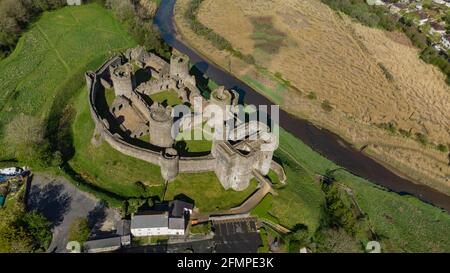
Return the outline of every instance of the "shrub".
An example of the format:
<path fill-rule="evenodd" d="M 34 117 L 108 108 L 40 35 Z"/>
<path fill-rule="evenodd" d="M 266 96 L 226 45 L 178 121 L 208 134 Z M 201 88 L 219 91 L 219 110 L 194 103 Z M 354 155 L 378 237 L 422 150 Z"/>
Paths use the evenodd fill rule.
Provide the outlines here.
<path fill-rule="evenodd" d="M 448 152 L 448 145 L 442 144 L 438 144 L 437 147 L 438 150 L 442 152 Z"/>
<path fill-rule="evenodd" d="M 307 98 L 311 100 L 315 100 L 317 97 L 316 93 L 312 91 L 308 93 Z"/>
<path fill-rule="evenodd" d="M 324 100 L 321 105 L 321 106 L 326 112 L 330 112 L 334 109 L 333 108 L 328 100 Z"/>
<path fill-rule="evenodd" d="M 407 137 L 411 137 L 412 134 L 410 130 L 409 131 L 404 129 L 399 129 L 399 133 L 404 136 Z"/>
<path fill-rule="evenodd" d="M 423 145 L 426 145 L 428 143 L 428 139 L 426 135 L 421 133 L 416 133 L 415 136 L 416 136 L 416 140 Z"/>

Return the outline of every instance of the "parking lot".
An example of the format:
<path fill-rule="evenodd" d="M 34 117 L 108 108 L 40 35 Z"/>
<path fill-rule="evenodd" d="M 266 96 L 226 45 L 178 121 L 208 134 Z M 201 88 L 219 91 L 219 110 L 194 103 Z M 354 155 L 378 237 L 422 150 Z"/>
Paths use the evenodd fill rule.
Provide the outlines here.
<path fill-rule="evenodd" d="M 115 229 L 116 224 L 120 219 L 119 213 L 115 210 L 110 209 L 106 207 L 93 196 L 79 190 L 69 182 L 63 178 L 56 178 L 42 174 L 35 174 L 32 180 L 27 198 L 27 206 L 29 210 L 35 210 L 43 214 L 48 220 L 52 222 L 52 227 L 53 237 L 48 252 L 64 252 L 68 241 L 68 235 L 70 226 L 74 219 L 81 218 L 88 219 L 89 224 L 92 229 L 91 235 Z"/>
<path fill-rule="evenodd" d="M 234 219 L 213 221 L 213 226 L 215 234 L 214 238 L 216 245 L 215 251 L 219 253 L 256 253 L 258 248 L 262 243 L 260 236 L 258 232 L 256 219 L 252 218 L 246 218 L 242 219 Z"/>

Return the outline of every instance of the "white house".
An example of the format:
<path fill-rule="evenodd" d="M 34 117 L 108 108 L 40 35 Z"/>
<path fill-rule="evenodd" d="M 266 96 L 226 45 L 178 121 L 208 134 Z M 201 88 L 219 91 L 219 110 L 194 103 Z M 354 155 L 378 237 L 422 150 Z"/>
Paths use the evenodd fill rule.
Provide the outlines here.
<path fill-rule="evenodd" d="M 444 47 L 448 49 L 450 49 L 450 34 L 448 35 L 443 35 L 441 38 L 441 42 Z"/>
<path fill-rule="evenodd" d="M 366 3 L 369 5 L 383 6 L 386 5 L 382 0 L 366 0 Z"/>
<path fill-rule="evenodd" d="M 67 5 L 72 6 L 78 6 L 82 4 L 82 0 L 67 0 Z"/>
<path fill-rule="evenodd" d="M 176 200 L 159 206 L 153 211 L 133 215 L 131 219 L 131 234 L 136 237 L 149 236 L 174 235 L 184 235 L 188 220 L 193 208 L 191 204 L 182 201 Z"/>
<path fill-rule="evenodd" d="M 433 2 L 438 4 L 445 5 L 448 7 L 450 7 L 450 0 L 433 0 Z"/>

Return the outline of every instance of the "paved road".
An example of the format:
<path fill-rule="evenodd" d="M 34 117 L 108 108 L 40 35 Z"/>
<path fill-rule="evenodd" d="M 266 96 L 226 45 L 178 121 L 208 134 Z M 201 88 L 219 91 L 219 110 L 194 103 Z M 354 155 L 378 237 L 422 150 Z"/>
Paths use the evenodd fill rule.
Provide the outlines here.
<path fill-rule="evenodd" d="M 117 211 L 107 208 L 98 200 L 91 195 L 81 191 L 65 179 L 60 177 L 55 178 L 51 176 L 43 174 L 35 174 L 31 183 L 27 203 L 28 210 L 36 210 L 42 213 L 48 219 L 52 222 L 53 239 L 47 252 L 64 252 L 68 241 L 68 233 L 71 223 L 76 219 L 80 217 L 87 218 L 92 229 L 92 234 L 113 230 L 117 221 L 121 219 Z"/>

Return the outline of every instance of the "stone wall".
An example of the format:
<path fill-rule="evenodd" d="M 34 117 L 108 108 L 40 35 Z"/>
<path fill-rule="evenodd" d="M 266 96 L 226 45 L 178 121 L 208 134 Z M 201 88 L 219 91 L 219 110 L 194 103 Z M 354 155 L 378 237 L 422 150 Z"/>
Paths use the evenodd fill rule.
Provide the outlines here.
<path fill-rule="evenodd" d="M 268 143 L 274 139 L 263 140 L 264 138 L 256 140 L 247 139 L 246 137 L 255 134 L 270 134 L 270 129 L 265 125 L 253 122 L 240 125 L 232 131 L 233 135 L 243 138 L 234 145 L 227 141 L 213 141 L 212 150 L 210 154 L 204 156 L 190 157 L 181 157 L 176 150 L 172 148 L 173 140 L 170 133 L 173 119 L 170 115 L 171 108 L 161 108 L 160 104 L 147 105 L 146 101 L 141 97 L 140 93 L 147 94 L 156 93 L 171 88 L 175 89 L 180 95 L 192 102 L 198 96 L 205 105 L 216 102 L 204 100 L 195 84 L 195 79 L 188 74 L 188 60 L 176 57 L 171 59 L 170 71 L 160 72 L 159 79 L 153 83 L 144 84 L 135 89 L 133 85 L 133 75 L 117 74 L 115 68 L 122 67 L 126 73 L 128 68 L 122 64 L 126 61 L 121 55 L 110 59 L 95 72 L 86 72 L 86 78 L 89 94 L 89 103 L 90 111 L 96 127 L 95 132 L 113 148 L 126 155 L 160 166 L 162 177 L 167 181 L 173 181 L 179 172 L 188 173 L 214 171 L 225 189 L 231 188 L 238 191 L 246 189 L 253 177 L 253 171 L 259 171 L 262 175 L 266 175 L 271 166 L 275 166 L 277 174 L 281 174 L 281 166 L 272 164 L 273 151 L 263 151 L 260 145 Z M 107 118 L 100 115 L 96 105 L 98 92 L 104 89 L 105 82 L 111 78 L 115 89 L 120 88 L 119 93 L 131 101 L 131 106 L 146 116 L 149 123 L 150 143 L 154 144 L 153 148 L 145 148 L 132 145 L 117 134 L 111 134 Z M 218 89 L 215 93 L 219 100 L 222 95 L 226 103 L 235 104 L 238 97 L 233 91 Z M 167 67 L 155 59 L 153 55 L 147 55 L 141 51 L 126 53 L 142 60 L 142 65 L 146 66 L 146 60 L 150 60 L 160 67 Z M 165 141 L 170 138 L 171 142 Z M 130 82 L 132 87 L 130 92 Z"/>
<path fill-rule="evenodd" d="M 214 158 L 211 156 L 204 156 L 197 158 L 187 158 L 176 156 L 176 159 L 169 157 L 165 154 L 165 149 L 157 149 L 153 150 L 135 146 L 125 141 L 117 134 L 112 134 L 109 130 L 109 125 L 107 120 L 100 116 L 99 112 L 96 106 L 96 102 L 99 91 L 103 88 L 100 78 L 109 78 L 109 67 L 120 65 L 122 61 L 121 57 L 114 57 L 101 66 L 96 72 L 86 72 L 86 80 L 88 91 L 88 100 L 90 112 L 96 128 L 96 133 L 100 135 L 100 138 L 104 140 L 114 149 L 124 154 L 150 163 L 162 167 L 162 174 L 163 178 L 169 181 L 174 179 L 178 172 L 186 172 L 209 171 L 213 170 L 214 166 Z"/>

